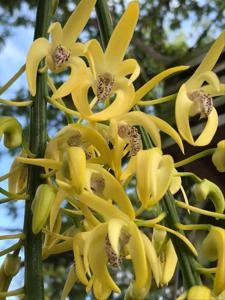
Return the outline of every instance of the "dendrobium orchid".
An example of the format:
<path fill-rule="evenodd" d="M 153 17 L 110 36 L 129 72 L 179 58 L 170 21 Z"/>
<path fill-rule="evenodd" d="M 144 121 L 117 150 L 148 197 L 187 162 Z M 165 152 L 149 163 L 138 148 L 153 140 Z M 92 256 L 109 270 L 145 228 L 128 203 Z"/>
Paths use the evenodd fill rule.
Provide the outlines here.
<path fill-rule="evenodd" d="M 66 67 L 70 67 L 73 70 L 85 65 L 85 63 L 77 56 L 83 55 L 85 47 L 83 44 L 75 42 L 88 21 L 90 14 L 97 0 L 82 0 L 78 5 L 76 9 L 72 14 L 63 28 L 59 22 L 52 23 L 49 28 L 49 32 L 51 36 L 51 43 L 45 38 L 37 38 L 32 44 L 27 56 L 26 69 L 27 79 L 31 95 L 35 97 L 36 91 L 36 80 L 39 64 L 44 57 L 45 59 L 45 66 L 44 70 L 49 69 L 56 73 L 63 71 Z"/>
<path fill-rule="evenodd" d="M 100 121 L 107 120 L 130 110 L 134 104 L 134 98 L 135 92 L 132 82 L 139 76 L 140 68 L 135 59 L 129 59 L 123 60 L 128 46 L 132 37 L 138 18 L 139 12 L 138 1 L 134 1 L 129 4 L 127 9 L 114 30 L 112 34 L 107 47 L 104 53 L 100 45 L 97 40 L 92 40 L 86 44 L 86 54 L 90 68 L 83 67 L 80 71 L 79 77 L 75 81 L 73 76 L 53 94 L 53 98 L 60 98 L 72 92 L 72 96 L 75 107 L 84 119 L 88 119 L 92 121 Z M 92 109 L 95 104 L 100 103 L 107 106 L 99 112 L 95 112 Z M 89 104 L 88 91 L 91 86 L 94 93 L 94 98 Z M 125 76 L 131 75 L 129 79 Z M 115 96 L 114 100 L 110 99 Z"/>
<path fill-rule="evenodd" d="M 216 110 L 213 106 L 213 96 L 225 95 L 225 84 L 220 83 L 216 74 L 212 71 L 225 45 L 225 31 L 223 31 L 214 43 L 200 65 L 188 81 L 181 86 L 177 96 L 175 110 L 176 122 L 180 135 L 190 144 L 196 146 L 204 146 L 210 143 L 217 129 L 218 123 L 218 116 Z M 191 130 L 189 119 L 192 116 L 199 113 L 201 118 L 207 118 L 206 125 L 195 141 L 194 139 Z"/>

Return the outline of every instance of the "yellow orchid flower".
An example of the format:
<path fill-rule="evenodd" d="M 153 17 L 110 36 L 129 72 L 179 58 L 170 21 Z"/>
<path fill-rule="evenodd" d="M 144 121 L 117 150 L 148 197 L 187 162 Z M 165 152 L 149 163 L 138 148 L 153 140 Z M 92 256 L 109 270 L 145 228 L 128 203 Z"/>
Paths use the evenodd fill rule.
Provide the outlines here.
<path fill-rule="evenodd" d="M 9 192 L 14 194 L 18 193 L 18 194 L 23 192 L 24 191 L 25 191 L 27 180 L 27 167 L 23 164 L 14 159 L 13 163 L 11 165 L 8 180 L 8 188 Z M 27 155 L 22 151 L 20 155 L 19 156 L 23 157 Z"/>
<path fill-rule="evenodd" d="M 22 142 L 22 128 L 20 124 L 15 118 L 6 116 L 1 116 L 0 119 L 0 141 L 3 135 L 4 137 L 4 143 L 5 147 L 10 148 L 14 148 L 20 146 Z"/>
<path fill-rule="evenodd" d="M 51 44 L 46 38 L 37 38 L 32 44 L 27 56 L 26 69 L 27 79 L 31 95 L 35 97 L 36 91 L 36 80 L 39 64 L 43 58 L 46 58 L 45 63 L 46 68 L 50 68 L 52 71 L 57 73 L 62 71 L 69 66 L 73 70 L 80 67 L 86 65 L 81 59 L 77 58 L 84 53 L 84 45 L 80 43 L 75 43 L 80 33 L 86 25 L 92 9 L 97 1 L 95 0 L 81 0 L 76 9 L 71 15 L 64 27 L 62 28 L 60 23 L 58 22 L 53 23 L 49 28 L 49 32 L 51 36 Z"/>
<path fill-rule="evenodd" d="M 100 45 L 97 40 L 91 40 L 86 46 L 86 54 L 90 68 L 85 68 L 80 69 L 79 77 L 72 81 L 61 87 L 53 94 L 53 98 L 60 98 L 68 94 L 72 91 L 72 96 L 74 104 L 81 117 L 93 121 L 100 121 L 107 120 L 120 114 L 129 111 L 134 104 L 134 98 L 135 92 L 132 82 L 139 76 L 140 68 L 135 59 L 123 60 L 128 46 L 132 37 L 138 18 L 139 12 L 138 1 L 132 1 L 129 5 L 113 32 L 110 39 L 107 47 L 104 53 Z M 101 109 L 104 101 L 106 104 L 107 100 L 110 105 L 99 112 L 94 112 L 92 108 L 97 102 Z M 89 104 L 88 91 L 91 86 L 95 96 Z M 115 96 L 115 98 L 111 104 L 110 96 Z M 125 77 L 131 74 L 129 79 Z"/>
<path fill-rule="evenodd" d="M 143 150 L 139 151 L 136 158 L 136 169 L 137 189 L 138 197 L 142 204 L 141 207 L 143 208 L 147 208 L 156 204 L 164 195 L 168 189 L 170 185 L 173 171 L 174 167 L 173 158 L 169 155 L 162 155 L 160 148 L 151 148 L 153 149 Z"/>
<path fill-rule="evenodd" d="M 70 124 L 59 131 L 55 137 L 48 143 L 45 154 L 45 158 L 53 159 L 57 161 L 62 161 L 64 152 L 65 152 L 66 148 L 71 147 L 81 147 L 84 151 L 89 162 L 93 163 L 106 164 L 110 164 L 111 157 L 110 150 L 108 146 L 107 142 L 101 134 L 94 128 L 87 125 L 77 124 Z M 94 147 L 94 151 L 92 150 Z"/>
<path fill-rule="evenodd" d="M 212 161 L 215 166 L 219 172 L 225 172 L 225 140 L 221 140 L 217 145 L 217 146 L 216 150 L 212 156 Z"/>
<path fill-rule="evenodd" d="M 132 222 L 126 222 L 120 219 L 115 219 L 111 218 L 107 223 L 103 223 L 97 226 L 91 231 L 80 233 L 75 236 L 74 241 L 74 251 L 75 261 L 80 263 L 76 267 L 76 272 L 79 280 L 85 285 L 89 285 L 89 289 L 93 286 L 93 291 L 97 299 L 107 299 L 111 293 L 113 291 L 118 293 L 120 290 L 111 277 L 107 268 L 108 264 L 115 268 L 119 267 L 123 258 L 130 255 L 134 267 L 135 277 L 135 287 L 140 290 L 145 288 L 149 283 L 149 271 L 147 267 L 147 261 L 143 239 L 138 227 Z M 90 278 L 89 284 L 87 278 L 86 273 Z"/>
<path fill-rule="evenodd" d="M 214 226 L 212 226 L 210 231 L 209 233 L 203 242 L 203 250 L 206 256 L 209 261 L 213 261 L 217 260 L 216 274 L 215 275 L 213 290 L 216 295 L 219 295 L 224 289 L 225 291 L 225 271 L 224 273 L 225 267 L 225 230 L 222 228 Z"/>
<path fill-rule="evenodd" d="M 173 138 L 180 148 L 183 153 L 184 149 L 182 141 L 179 135 L 168 123 L 157 117 L 152 115 L 148 115 L 142 112 L 138 111 L 133 111 L 125 114 L 123 114 L 115 118 L 118 122 L 122 121 L 132 126 L 143 126 L 150 136 L 153 142 L 157 147 L 161 148 L 161 141 L 160 136 L 158 130 L 160 130 L 164 132 Z"/>
<path fill-rule="evenodd" d="M 52 186 L 54 185 L 45 184 L 41 184 L 36 191 L 35 195 L 34 200 L 32 203 L 32 210 L 33 214 L 32 223 L 32 229 L 34 233 L 35 234 L 39 233 L 45 224 L 47 220 L 48 219 L 52 204 L 54 201 L 56 196 L 56 192 L 54 187 Z"/>
<path fill-rule="evenodd" d="M 225 45 L 225 31 L 223 31 L 214 43 L 200 65 L 188 81 L 182 85 L 178 93 L 176 101 L 175 109 L 176 123 L 180 134 L 189 144 L 196 146 L 203 146 L 209 144 L 217 129 L 218 123 L 218 116 L 213 104 L 212 97 L 221 95 L 225 95 L 225 85 L 220 83 L 218 78 L 212 70 L 216 63 Z M 200 118 L 207 118 L 206 124 L 203 130 L 195 141 L 193 137 L 189 121 L 190 116 L 196 115 L 196 114 L 200 113 Z M 207 85 L 203 85 L 206 81 Z"/>
<path fill-rule="evenodd" d="M 135 216 L 134 210 L 130 201 L 127 195 L 122 186 L 117 179 L 101 166 L 97 164 L 93 164 L 87 163 L 87 181 L 86 186 L 87 190 L 92 191 L 104 198 L 108 200 L 109 199 L 116 202 L 122 211 L 128 215 L 133 220 Z"/>
<path fill-rule="evenodd" d="M 154 227 L 153 232 L 152 240 L 154 248 L 155 248 L 158 255 L 158 263 L 160 271 L 160 285 L 162 286 L 169 283 L 169 282 L 172 278 L 175 272 L 177 263 L 177 255 L 171 240 L 169 239 L 168 238 L 166 231 L 160 230 L 155 228 Z"/>

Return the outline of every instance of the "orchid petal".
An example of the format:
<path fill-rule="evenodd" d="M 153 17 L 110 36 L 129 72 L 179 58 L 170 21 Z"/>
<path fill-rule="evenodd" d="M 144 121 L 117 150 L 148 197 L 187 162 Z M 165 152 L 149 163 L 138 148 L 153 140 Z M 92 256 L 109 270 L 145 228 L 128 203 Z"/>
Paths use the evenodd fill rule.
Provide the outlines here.
<path fill-rule="evenodd" d="M 214 89 L 218 92 L 220 89 L 220 82 L 218 77 L 214 72 L 210 71 L 205 71 L 207 72 L 201 73 L 197 78 L 196 76 L 195 81 L 192 85 L 192 91 L 195 88 L 201 87 L 202 85 L 205 81 L 214 87 Z M 186 83 L 187 88 L 189 88 L 187 84 Z"/>
<path fill-rule="evenodd" d="M 201 74 L 206 72 L 212 70 L 216 63 L 225 45 L 225 29 L 216 40 L 213 44 L 203 60 L 197 69 L 191 77 L 186 83 L 188 87 L 192 89 L 191 87 L 195 84 L 196 77 L 197 77 Z"/>
<path fill-rule="evenodd" d="M 85 153 L 83 149 L 79 147 L 68 147 L 65 153 L 64 159 L 66 164 L 69 171 L 68 177 L 69 176 L 70 183 L 74 188 L 76 192 L 76 193 L 80 194 L 84 190 L 85 184 L 86 161 L 86 157 Z"/>
<path fill-rule="evenodd" d="M 218 260 L 217 265 L 216 272 L 213 289 L 216 295 L 220 294 L 224 289 L 225 291 L 225 271 L 224 273 L 225 265 L 225 230 L 219 227 L 213 226 L 203 243 L 203 251 L 205 252 L 206 256 L 210 262 L 211 261 Z"/>
<path fill-rule="evenodd" d="M 157 286 L 159 286 L 160 274 L 160 268 L 156 251 L 150 239 L 143 233 L 142 232 L 142 237 L 144 244 L 146 254 L 147 258 L 148 261 L 151 269 L 153 273 L 155 281 Z"/>
<path fill-rule="evenodd" d="M 104 73 L 105 67 L 105 57 L 103 52 L 101 46 L 97 40 L 93 39 L 86 44 L 87 49 L 86 51 L 86 55 L 91 69 L 95 79 L 97 79 L 97 76 L 102 73 Z"/>
<path fill-rule="evenodd" d="M 145 208 L 146 207 L 155 205 L 164 195 L 169 187 L 172 175 L 173 169 L 173 158 L 169 155 L 162 155 L 160 148 L 153 148 L 148 150 L 141 150 L 137 155 L 137 169 L 136 173 L 137 181 L 137 190 L 139 198 Z"/>
<path fill-rule="evenodd" d="M 86 205 L 90 208 L 101 214 L 104 218 L 108 219 L 115 218 L 121 219 L 125 221 L 129 220 L 129 217 L 121 211 L 116 207 L 112 205 L 112 204 L 92 193 L 91 193 L 84 191 L 83 193 L 77 196 L 78 200 L 82 203 Z"/>
<path fill-rule="evenodd" d="M 51 24 L 48 30 L 48 34 L 49 32 L 51 36 L 51 45 L 52 49 L 54 49 L 59 45 L 62 43 L 62 28 L 60 23 L 59 22 L 55 22 Z"/>
<path fill-rule="evenodd" d="M 107 261 L 108 261 L 105 250 L 105 235 L 101 236 L 99 235 L 95 235 L 94 243 L 88 253 L 88 256 L 90 264 L 91 269 L 94 275 L 102 285 L 103 286 L 109 288 L 114 291 L 116 292 L 120 292 L 119 288 L 112 279 L 107 268 Z"/>
<path fill-rule="evenodd" d="M 49 55 L 50 55 L 51 47 L 47 39 L 43 38 L 37 38 L 32 44 L 27 56 L 26 65 L 26 73 L 29 89 L 32 96 L 35 96 L 36 92 L 36 80 L 38 68 L 39 64 L 43 58 Z"/>
<path fill-rule="evenodd" d="M 62 203 L 65 198 L 65 192 L 60 189 L 59 189 L 57 193 L 56 197 L 52 205 L 50 213 L 50 221 L 49 219 L 50 225 L 50 231 L 53 231 L 60 208 L 61 203 Z"/>
<path fill-rule="evenodd" d="M 168 123 L 157 117 L 153 115 L 148 115 L 148 118 L 152 120 L 156 125 L 159 129 L 167 134 L 172 138 L 173 138 L 180 148 L 182 152 L 183 154 L 184 152 L 184 148 L 183 143 L 179 135 L 173 127 L 168 124 Z"/>
<path fill-rule="evenodd" d="M 84 113 L 86 113 L 86 118 L 87 118 L 92 121 L 102 121 L 110 119 L 122 114 L 125 113 L 131 109 L 134 103 L 134 89 L 133 85 L 128 85 L 128 79 L 125 78 L 120 80 L 120 83 L 117 90 L 115 91 L 116 93 L 116 97 L 112 104 L 111 104 L 105 109 L 97 113 L 93 114 L 88 116 L 88 110 Z M 81 101 L 81 97 L 80 96 L 79 101 Z M 78 109 L 80 111 L 81 115 L 83 113 Z M 75 102 L 75 106 L 76 104 L 78 102 Z"/>
<path fill-rule="evenodd" d="M 85 273 L 83 262 L 81 257 L 80 248 L 79 250 L 80 239 L 78 240 L 75 235 L 73 246 L 73 247 L 75 262 L 76 273 L 78 277 L 79 280 L 85 285 L 89 284 Z"/>
<path fill-rule="evenodd" d="M 66 282 L 64 286 L 60 300 L 65 300 L 68 295 L 72 289 L 75 283 L 78 279 L 76 274 L 74 266 L 73 265 L 70 269 L 69 274 L 68 274 Z"/>
<path fill-rule="evenodd" d="M 113 249 L 117 255 L 118 257 L 120 254 L 120 236 L 123 228 L 126 224 L 125 222 L 119 219 L 110 219 L 108 223 L 108 235 L 110 242 L 111 245 Z"/>
<path fill-rule="evenodd" d="M 137 288 L 141 288 L 145 286 L 148 278 L 148 271 L 146 258 L 144 244 L 141 234 L 139 230 L 136 225 L 132 222 L 131 221 L 128 225 L 129 231 L 131 235 L 131 236 L 127 245 L 128 250 L 131 256 L 135 274 L 135 284 Z"/>
<path fill-rule="evenodd" d="M 194 145 L 194 142 L 189 122 L 189 116 L 191 108 L 192 108 L 193 102 L 188 98 L 185 84 L 183 85 L 182 85 L 178 93 L 176 101 L 175 112 L 176 122 L 178 129 L 179 132 L 184 139 L 191 144 Z"/>
<path fill-rule="evenodd" d="M 150 136 L 156 146 L 160 148 L 161 146 L 161 142 L 159 133 L 157 128 L 154 122 L 150 119 L 148 115 L 142 112 L 138 111 L 134 111 L 120 116 L 115 119 L 118 121 L 123 121 L 133 126 L 137 125 L 138 126 L 143 126 Z"/>
<path fill-rule="evenodd" d="M 72 92 L 73 92 L 74 89 L 78 88 L 81 79 L 83 83 L 83 81 L 84 77 L 86 80 L 86 72 L 85 68 L 86 68 L 85 64 L 80 58 L 76 58 L 74 57 L 70 65 L 71 71 L 69 78 L 53 93 L 52 98 L 54 99 L 58 99 L 66 96 Z"/>
<path fill-rule="evenodd" d="M 133 35 L 134 31 L 136 25 L 138 20 L 139 10 L 138 1 L 134 1 L 129 4 L 127 9 L 121 18 L 114 30 L 109 41 L 105 54 L 105 57 L 107 62 L 111 67 L 113 61 L 113 66 L 117 66 L 120 61 L 124 58 L 126 51 Z"/>
<path fill-rule="evenodd" d="M 127 84 L 131 84 L 131 83 L 136 80 L 140 73 L 140 67 L 136 60 L 134 59 L 128 59 L 124 61 L 123 61 L 118 65 L 117 76 L 122 76 L 126 77 L 126 76 L 131 74 L 130 78 L 129 79 L 129 83 Z"/>
<path fill-rule="evenodd" d="M 207 122 L 203 130 L 200 135 L 197 139 L 194 144 L 196 146 L 204 146 L 209 144 L 214 136 L 218 126 L 218 116 L 217 112 L 215 108 L 213 108 L 213 109 L 209 115 L 207 121 Z"/>
<path fill-rule="evenodd" d="M 176 67 L 170 68 L 160 73 L 154 77 L 146 83 L 140 88 L 136 91 L 135 98 L 135 103 L 136 103 L 140 100 L 149 92 L 161 81 L 172 74 L 173 74 L 177 72 L 183 71 L 189 68 L 188 66 L 180 66 Z"/>
<path fill-rule="evenodd" d="M 105 186 L 103 191 L 103 195 L 108 199 L 111 199 L 115 201 L 118 205 L 121 210 L 122 211 L 128 215 L 131 219 L 134 219 L 135 215 L 135 213 L 132 205 L 126 193 L 123 188 L 114 176 L 113 176 L 107 171 L 102 167 L 97 164 L 88 164 L 88 168 L 89 168 L 96 171 L 103 176 L 103 177 L 105 181 Z"/>
<path fill-rule="evenodd" d="M 70 48 L 70 47 L 76 40 L 88 21 L 89 18 L 92 10 L 96 2 L 96 0 L 82 0 L 77 6 L 76 8 L 67 21 L 64 27 L 63 28 L 63 45 L 64 45 Z"/>

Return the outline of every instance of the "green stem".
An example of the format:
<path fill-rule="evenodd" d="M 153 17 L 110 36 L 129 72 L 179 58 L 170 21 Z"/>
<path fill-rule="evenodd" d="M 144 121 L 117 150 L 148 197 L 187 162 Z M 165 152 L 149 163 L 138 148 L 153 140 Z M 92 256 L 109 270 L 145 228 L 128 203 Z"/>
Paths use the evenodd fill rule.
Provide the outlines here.
<path fill-rule="evenodd" d="M 35 235 L 32 231 L 32 213 L 31 206 L 37 188 L 41 182 L 40 174 L 43 173 L 43 169 L 35 166 L 29 166 L 28 171 L 28 180 L 27 191 L 30 196 L 30 201 L 26 201 L 24 223 L 24 232 L 26 236 L 24 245 L 25 247 L 25 286 L 26 298 L 30 300 L 43 300 L 44 298 L 43 278 L 42 271 L 42 233 Z M 38 157 L 43 157 L 46 145 L 47 137 L 46 114 L 47 79 L 45 74 L 37 74 L 37 93 L 34 100 L 33 106 L 31 107 L 30 122 L 29 147 L 30 151 Z M 39 0 L 38 3 L 34 39 L 41 37 L 47 37 L 47 31 L 49 24 L 50 18 L 51 0 Z"/>
<path fill-rule="evenodd" d="M 174 245 L 179 261 L 184 280 L 185 287 L 190 288 L 191 286 L 201 284 L 201 281 L 198 273 L 196 269 L 196 262 L 192 254 L 188 248 L 180 239 L 175 236 L 171 235 L 171 239 Z M 97 0 L 96 11 L 99 25 L 101 32 L 102 45 L 106 46 L 108 42 L 112 31 L 112 23 L 106 0 Z M 166 226 L 176 231 L 177 231 L 176 224 L 180 223 L 175 204 L 175 201 L 173 197 L 170 193 L 167 193 L 163 200 L 161 201 L 163 210 L 168 216 L 165 220 Z M 140 132 L 142 136 L 143 145 L 144 149 L 148 149 L 154 147 L 149 136 L 146 132 L 144 128 L 140 127 Z M 138 106 L 134 106 L 134 110 L 140 110 Z M 184 234 L 181 230 L 180 233 Z"/>
<path fill-rule="evenodd" d="M 178 162 L 177 161 L 174 165 L 176 169 L 177 168 L 188 164 L 198 159 L 202 158 L 206 156 L 211 155 L 215 152 L 216 148 L 210 148 L 212 149 L 207 149 L 192 156 Z"/>
<path fill-rule="evenodd" d="M 25 70 L 25 63 L 15 74 L 5 85 L 0 88 L 0 95 L 4 93 L 18 78 L 22 75 Z"/>

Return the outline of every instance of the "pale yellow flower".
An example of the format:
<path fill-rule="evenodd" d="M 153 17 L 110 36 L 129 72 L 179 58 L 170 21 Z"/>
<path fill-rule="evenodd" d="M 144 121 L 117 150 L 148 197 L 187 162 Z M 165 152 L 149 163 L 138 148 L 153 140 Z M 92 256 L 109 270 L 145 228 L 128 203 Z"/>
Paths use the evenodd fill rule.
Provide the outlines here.
<path fill-rule="evenodd" d="M 37 38 L 32 44 L 27 56 L 26 67 L 27 80 L 28 82 L 30 92 L 33 97 L 36 93 L 36 80 L 39 64 L 44 57 L 46 69 L 50 67 L 51 71 L 58 73 L 62 71 L 67 67 L 71 67 L 73 74 L 76 69 L 85 65 L 85 63 L 78 57 L 84 53 L 84 45 L 80 43 L 75 43 L 80 33 L 86 25 L 92 9 L 97 1 L 95 0 L 82 0 L 72 14 L 63 28 L 59 22 L 53 23 L 49 28 L 49 32 L 51 36 L 51 43 L 45 38 Z"/>

